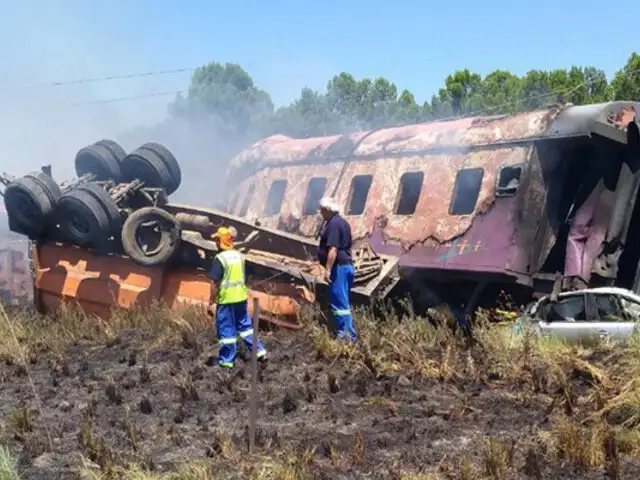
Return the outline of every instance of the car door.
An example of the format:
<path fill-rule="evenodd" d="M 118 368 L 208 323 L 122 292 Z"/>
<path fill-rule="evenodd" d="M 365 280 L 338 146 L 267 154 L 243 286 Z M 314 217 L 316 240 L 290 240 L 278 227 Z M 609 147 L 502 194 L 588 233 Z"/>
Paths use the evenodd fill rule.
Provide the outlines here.
<path fill-rule="evenodd" d="M 591 324 L 590 329 L 593 337 L 599 337 L 603 338 L 608 337 L 613 339 L 622 340 L 628 338 L 632 335 L 635 323 L 628 313 L 624 309 L 619 296 L 611 293 L 605 293 L 593 292 L 589 294 L 592 297 L 597 317 Z"/>
<path fill-rule="evenodd" d="M 638 320 L 640 317 L 640 303 L 636 300 L 632 298 L 621 296 L 619 299 L 623 313 L 626 317 L 621 328 L 625 336 L 630 337 L 636 333 L 639 325 Z"/>
<path fill-rule="evenodd" d="M 556 303 L 547 303 L 542 311 L 543 318 L 538 322 L 538 326 L 543 335 L 547 335 L 566 340 L 576 340 L 588 334 L 589 328 L 587 324 L 588 314 L 588 307 L 585 293 L 579 293 L 561 296 Z"/>

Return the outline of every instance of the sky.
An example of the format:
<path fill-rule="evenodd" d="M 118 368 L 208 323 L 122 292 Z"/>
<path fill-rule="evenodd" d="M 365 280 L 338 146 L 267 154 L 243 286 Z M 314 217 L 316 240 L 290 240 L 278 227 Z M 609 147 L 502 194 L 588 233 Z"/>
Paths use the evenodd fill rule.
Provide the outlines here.
<path fill-rule="evenodd" d="M 421 103 L 443 86 L 445 76 L 462 67 L 483 74 L 499 68 L 522 74 L 529 70 L 592 65 L 603 69 L 610 78 L 623 65 L 632 51 L 640 49 L 640 32 L 626 20 L 639 17 L 640 3 L 620 0 L 612 8 L 603 0 L 515 2 L 507 0 L 442 2 L 411 0 L 389 2 L 378 0 L 269 1 L 163 0 L 0 0 L 0 142 L 4 153 L 0 159 L 0 170 L 37 169 L 45 157 L 69 171 L 76 150 L 102 137 L 112 137 L 135 126 L 155 124 L 163 118 L 174 91 L 188 88 L 190 72 L 51 87 L 46 84 L 80 79 L 196 67 L 211 61 L 240 63 L 252 76 L 257 85 L 269 92 L 277 106 L 292 102 L 305 86 L 323 91 L 330 77 L 344 70 L 359 78 L 383 76 L 412 92 Z M 79 106 L 73 104 L 168 92 L 172 95 L 135 100 Z"/>

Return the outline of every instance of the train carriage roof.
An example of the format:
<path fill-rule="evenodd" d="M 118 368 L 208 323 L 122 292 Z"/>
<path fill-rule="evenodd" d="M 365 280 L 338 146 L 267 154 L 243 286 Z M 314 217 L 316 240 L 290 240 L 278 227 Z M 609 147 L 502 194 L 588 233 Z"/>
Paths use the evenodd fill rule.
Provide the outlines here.
<path fill-rule="evenodd" d="M 296 139 L 282 135 L 275 135 L 262 139 L 240 153 L 231 161 L 230 172 L 247 173 L 271 166 L 283 166 L 304 163 L 327 162 L 343 158 L 356 157 L 360 158 L 427 153 L 547 139 L 599 135 L 621 143 L 627 143 L 628 132 L 632 130 L 636 142 L 638 129 L 636 121 L 637 102 L 618 101 L 581 106 L 556 106 L 528 112 L 507 115 L 470 117 L 451 120 L 384 128 L 370 131 L 302 139 Z"/>

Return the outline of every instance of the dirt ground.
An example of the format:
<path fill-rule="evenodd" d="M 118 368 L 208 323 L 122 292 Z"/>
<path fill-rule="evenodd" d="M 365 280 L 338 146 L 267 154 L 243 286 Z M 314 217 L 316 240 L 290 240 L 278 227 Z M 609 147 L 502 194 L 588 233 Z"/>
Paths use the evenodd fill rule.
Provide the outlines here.
<path fill-rule="evenodd" d="M 258 454 L 248 457 L 248 423 L 251 369 L 248 354 L 244 349 L 234 371 L 220 370 L 209 358 L 217 352 L 212 330 L 190 330 L 173 343 L 163 343 L 147 328 L 123 328 L 104 341 L 77 338 L 62 355 L 38 341 L 24 351 L 25 363 L 6 354 L 0 369 L 0 417 L 2 421 L 2 442 L 18 457 L 24 479 L 81 478 L 78 468 L 84 462 L 84 475 L 134 463 L 157 473 L 175 471 L 188 460 L 210 468 L 213 478 L 566 478 L 636 478 L 640 461 L 632 460 L 635 444 L 593 447 L 595 430 L 580 430 L 587 411 L 596 411 L 604 402 L 594 397 L 594 374 L 587 368 L 570 367 L 564 390 L 556 384 L 557 375 L 539 370 L 551 363 L 533 364 L 515 376 L 508 363 L 518 364 L 522 359 L 506 357 L 504 366 L 486 354 L 486 347 L 475 345 L 454 350 L 431 332 L 432 342 L 422 350 L 397 354 L 414 365 L 405 369 L 389 355 L 376 357 L 376 332 L 365 333 L 360 354 L 334 344 L 315 329 L 298 332 L 281 331 L 262 334 L 271 358 L 260 370 L 257 442 Z M 604 365 L 613 350 L 586 353 L 593 365 Z"/>

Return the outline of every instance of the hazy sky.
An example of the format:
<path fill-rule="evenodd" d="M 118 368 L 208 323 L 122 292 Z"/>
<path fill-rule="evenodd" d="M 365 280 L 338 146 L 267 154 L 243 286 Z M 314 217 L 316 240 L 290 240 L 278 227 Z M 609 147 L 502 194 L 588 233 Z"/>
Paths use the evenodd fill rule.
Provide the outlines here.
<path fill-rule="evenodd" d="M 332 75 L 343 70 L 361 76 L 384 76 L 395 82 L 399 89 L 408 88 L 421 103 L 438 90 L 447 74 L 464 66 L 483 74 L 500 67 L 521 74 L 532 68 L 547 69 L 575 65 L 593 65 L 604 69 L 609 77 L 623 65 L 632 50 L 640 48 L 640 32 L 632 26 L 640 11 L 639 3 L 626 0 L 614 2 L 580 0 L 518 2 L 504 0 L 455 2 L 355 0 L 293 1 L 139 0 L 0 0 L 0 145 L 3 150 L 0 170 L 30 170 L 47 161 L 71 169 L 74 153 L 83 145 L 139 124 L 152 124 L 164 117 L 171 96 L 78 107 L 69 104 L 113 99 L 118 97 L 186 89 L 190 73 L 185 73 L 55 87 L 28 87 L 52 82 L 198 66 L 210 61 L 237 62 L 250 72 L 257 84 L 269 92 L 277 105 L 291 102 L 305 85 L 322 90 Z"/>

